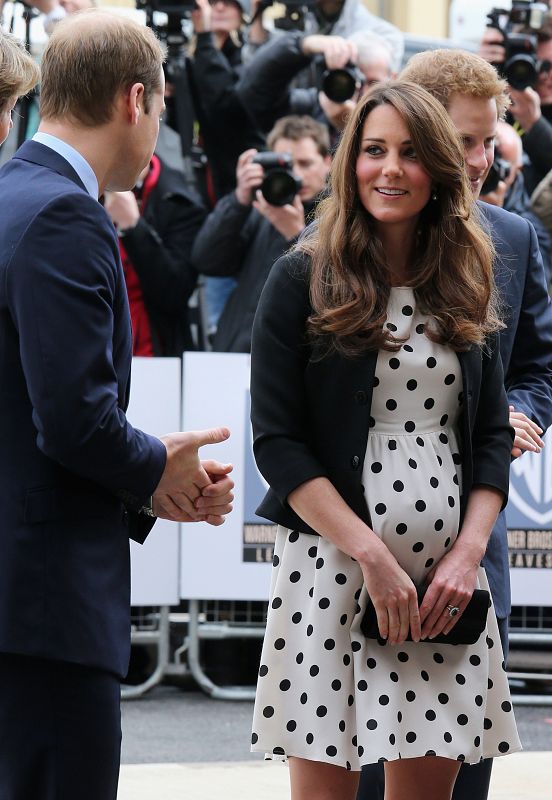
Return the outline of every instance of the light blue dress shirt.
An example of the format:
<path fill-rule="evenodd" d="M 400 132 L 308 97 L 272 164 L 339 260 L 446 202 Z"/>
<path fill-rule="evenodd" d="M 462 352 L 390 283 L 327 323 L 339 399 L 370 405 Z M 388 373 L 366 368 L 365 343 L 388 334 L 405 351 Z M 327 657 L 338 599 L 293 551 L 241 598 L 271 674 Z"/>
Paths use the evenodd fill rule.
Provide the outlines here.
<path fill-rule="evenodd" d="M 38 131 L 31 139 L 46 146 L 58 153 L 61 156 L 72 166 L 88 192 L 93 198 L 98 199 L 99 191 L 98 181 L 95 174 L 90 165 L 82 155 L 73 147 L 57 137 L 40 131 Z"/>

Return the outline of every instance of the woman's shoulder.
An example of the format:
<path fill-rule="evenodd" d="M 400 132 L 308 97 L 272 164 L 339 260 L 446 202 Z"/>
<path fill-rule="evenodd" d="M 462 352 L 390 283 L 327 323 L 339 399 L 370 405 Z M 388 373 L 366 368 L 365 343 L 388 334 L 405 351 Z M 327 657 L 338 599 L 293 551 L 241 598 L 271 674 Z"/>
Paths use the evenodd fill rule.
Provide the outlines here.
<path fill-rule="evenodd" d="M 274 264 L 270 273 L 270 277 L 278 281 L 295 282 L 301 285 L 308 287 L 310 278 L 311 266 L 311 258 L 309 254 L 303 250 L 298 248 L 294 248 L 289 251 L 278 258 Z"/>

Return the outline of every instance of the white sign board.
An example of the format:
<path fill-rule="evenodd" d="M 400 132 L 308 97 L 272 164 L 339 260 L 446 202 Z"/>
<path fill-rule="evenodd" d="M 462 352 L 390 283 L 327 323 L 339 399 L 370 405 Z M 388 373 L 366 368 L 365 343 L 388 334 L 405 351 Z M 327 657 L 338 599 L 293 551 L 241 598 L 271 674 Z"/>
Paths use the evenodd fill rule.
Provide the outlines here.
<path fill-rule="evenodd" d="M 148 433 L 159 436 L 167 433 L 181 430 L 181 363 L 179 358 L 133 358 L 130 404 L 127 415 L 132 424 Z M 179 603 L 179 524 L 164 520 L 158 520 L 143 545 L 131 541 L 131 604 L 135 606 L 148 605 L 174 605 Z"/>
<path fill-rule="evenodd" d="M 274 527 L 253 516 L 250 510 L 262 497 L 266 488 L 254 465 L 251 448 L 251 428 L 249 420 L 249 384 L 250 358 L 247 354 L 185 353 L 183 360 L 183 426 L 185 430 L 202 429 L 227 425 L 231 431 L 231 438 L 223 444 L 204 448 L 201 453 L 202 458 L 211 458 L 234 464 L 233 479 L 236 485 L 234 509 L 221 527 L 215 527 L 202 523 L 182 526 L 181 561 L 181 597 L 192 599 L 265 600 L 268 596 Z"/>

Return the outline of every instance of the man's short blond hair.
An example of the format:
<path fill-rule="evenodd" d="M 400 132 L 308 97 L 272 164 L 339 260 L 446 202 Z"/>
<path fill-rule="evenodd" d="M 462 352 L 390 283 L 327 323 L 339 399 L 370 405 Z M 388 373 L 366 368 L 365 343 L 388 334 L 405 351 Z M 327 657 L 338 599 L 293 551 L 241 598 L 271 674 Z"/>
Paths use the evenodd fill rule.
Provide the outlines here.
<path fill-rule="evenodd" d="M 40 74 L 39 68 L 20 42 L 11 34 L 5 33 L 0 30 L 0 113 L 4 112 L 14 98 L 27 94 L 38 82 Z"/>
<path fill-rule="evenodd" d="M 451 97 L 455 94 L 467 95 L 476 98 L 491 99 L 496 102 L 498 118 L 502 118 L 510 103 L 506 81 L 500 78 L 496 70 L 492 65 L 476 54 L 460 49 L 438 49 L 431 51 L 424 51 L 413 56 L 400 74 L 400 78 L 417 84 L 428 91 L 448 109 Z"/>
<path fill-rule="evenodd" d="M 44 120 L 68 119 L 86 126 L 97 126 L 110 121 L 118 93 L 127 91 L 136 82 L 144 85 L 144 109 L 147 114 L 152 94 L 160 90 L 162 65 L 165 58 L 165 50 L 151 29 L 128 18 L 99 9 L 91 9 L 68 16 L 57 25 L 44 52 L 41 66 L 42 72 L 40 114 Z"/>

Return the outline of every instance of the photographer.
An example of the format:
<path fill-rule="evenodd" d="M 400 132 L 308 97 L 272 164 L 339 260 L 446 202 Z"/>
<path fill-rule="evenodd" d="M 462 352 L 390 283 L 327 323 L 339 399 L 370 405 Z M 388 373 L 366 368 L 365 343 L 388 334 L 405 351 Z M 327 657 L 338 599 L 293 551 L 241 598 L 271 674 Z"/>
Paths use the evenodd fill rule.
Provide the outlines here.
<path fill-rule="evenodd" d="M 299 32 L 291 32 L 276 38 L 268 45 L 260 50 L 247 67 L 237 87 L 238 96 L 262 131 L 269 130 L 278 118 L 290 114 L 308 114 L 329 127 L 332 141 L 336 139 L 354 105 L 357 96 L 376 82 L 389 79 L 393 76 L 392 55 L 386 41 L 375 34 L 367 31 L 361 31 L 346 39 L 338 36 L 310 35 L 306 36 Z M 311 63 L 317 63 L 320 84 L 308 89 L 291 87 L 292 80 Z M 351 77 L 351 95 L 344 100 L 331 94 L 332 76 L 345 69 Z M 342 89 L 342 76 L 337 86 L 333 83 L 333 89 Z"/>
<path fill-rule="evenodd" d="M 515 127 L 519 129 L 522 136 L 523 148 L 530 161 L 523 169 L 527 190 L 530 195 L 538 183 L 552 168 L 552 14 L 547 14 L 544 18 L 542 26 L 536 31 L 524 27 L 521 32 L 528 36 L 533 34 L 536 38 L 536 50 L 534 58 L 537 75 L 534 85 L 527 85 L 524 89 L 509 88 L 512 103 L 509 109 Z M 498 68 L 499 72 L 503 70 L 505 58 L 505 38 L 503 32 L 490 26 L 485 32 L 480 45 L 479 54 Z"/>
<path fill-rule="evenodd" d="M 199 273 L 217 276 L 236 276 L 238 282 L 223 311 L 213 343 L 213 350 L 224 352 L 249 352 L 253 320 L 260 295 L 273 263 L 302 231 L 315 206 L 316 200 L 325 187 L 330 165 L 328 133 L 325 127 L 308 117 L 289 117 L 279 120 L 266 141 L 274 154 L 291 154 L 293 161 L 293 174 L 302 181 L 294 198 L 282 205 L 267 202 L 260 189 L 265 177 L 265 168 L 255 161 L 257 150 L 247 150 L 238 159 L 236 190 L 219 201 L 213 212 L 209 215 L 196 239 L 192 253 L 192 264 Z M 284 178 L 281 170 L 276 180 L 279 186 Z M 266 182 L 263 189 L 266 194 Z"/>
<path fill-rule="evenodd" d="M 493 166 L 482 187 L 481 199 L 488 203 L 501 207 L 530 221 L 535 229 L 542 258 L 548 284 L 552 276 L 551 251 L 551 244 L 550 237 L 544 225 L 537 215 L 531 210 L 531 202 L 526 190 L 524 177 L 522 171 L 523 160 L 521 139 L 514 129 L 500 119 L 497 124 L 497 132 L 495 156 Z"/>

